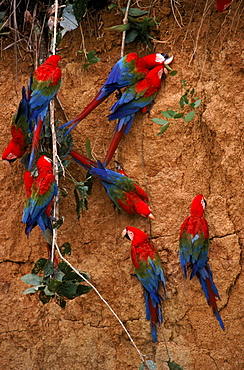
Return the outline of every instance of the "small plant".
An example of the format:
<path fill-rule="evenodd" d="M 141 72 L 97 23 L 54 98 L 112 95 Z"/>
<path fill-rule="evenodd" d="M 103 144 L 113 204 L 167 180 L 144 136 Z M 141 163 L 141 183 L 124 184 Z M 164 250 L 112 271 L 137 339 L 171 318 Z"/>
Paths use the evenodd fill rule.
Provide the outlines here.
<path fill-rule="evenodd" d="M 86 57 L 86 61 L 87 61 L 83 66 L 84 71 L 85 70 L 91 65 L 96 63 L 100 61 L 100 57 L 99 59 L 96 55 L 96 51 L 94 50 L 93 50 L 89 52 L 83 51 L 78 51 L 78 53 L 84 53 Z"/>
<path fill-rule="evenodd" d="M 185 91 L 183 95 L 180 98 L 179 103 L 180 107 L 180 111 L 168 110 L 164 111 L 160 111 L 165 118 L 168 120 L 157 118 L 152 119 L 152 121 L 162 126 L 159 133 L 158 132 L 158 136 L 160 136 L 167 130 L 170 125 L 171 122 L 169 120 L 182 118 L 185 122 L 189 122 L 194 118 L 195 114 L 195 109 L 199 107 L 202 101 L 203 100 L 198 98 L 200 97 L 194 96 L 195 92 L 195 88 L 189 88 L 187 83 L 186 80 L 181 80 L 182 86 Z"/>
<path fill-rule="evenodd" d="M 29 294 L 38 293 L 38 297 L 43 304 L 48 303 L 51 299 L 55 299 L 55 301 L 61 308 L 65 308 L 67 299 L 71 300 L 89 292 L 92 288 L 91 287 L 80 283 L 84 281 L 81 277 L 74 272 L 64 261 L 61 261 L 55 269 L 54 264 L 49 260 L 45 258 L 40 258 L 35 264 L 32 272 L 22 277 L 22 281 L 33 286 L 24 290 L 23 294 Z M 62 254 L 71 254 L 70 243 L 65 243 L 60 248 Z M 83 272 L 81 273 L 85 279 L 89 280 L 89 276 Z"/>
<path fill-rule="evenodd" d="M 152 37 L 149 30 L 157 25 L 156 21 L 150 17 L 142 17 L 149 13 L 148 12 L 135 8 L 130 8 L 128 15 L 128 23 L 114 26 L 108 28 L 108 30 L 122 32 L 126 31 L 126 35 L 125 42 L 129 43 L 133 42 L 136 38 L 140 38 L 142 42 L 147 44 L 152 52 L 153 48 L 152 44 L 150 40 Z M 125 13 L 125 8 L 121 8 L 122 12 Z"/>

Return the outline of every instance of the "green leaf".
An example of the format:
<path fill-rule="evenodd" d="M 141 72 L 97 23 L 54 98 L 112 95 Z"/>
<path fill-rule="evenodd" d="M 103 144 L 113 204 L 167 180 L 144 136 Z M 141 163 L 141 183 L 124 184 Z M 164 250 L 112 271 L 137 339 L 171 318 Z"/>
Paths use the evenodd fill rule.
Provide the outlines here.
<path fill-rule="evenodd" d="M 181 84 L 182 82 L 182 87 L 186 87 L 187 85 L 187 83 L 185 79 L 184 80 L 180 80 Z"/>
<path fill-rule="evenodd" d="M 88 63 L 86 63 L 83 65 L 83 69 L 85 70 L 91 65 Z"/>
<path fill-rule="evenodd" d="M 86 197 L 88 189 L 88 188 L 83 182 L 79 182 L 74 189 L 74 193 L 76 204 L 76 210 L 78 221 L 80 218 L 80 216 L 81 210 L 83 214 L 83 212 L 88 209 L 88 203 Z"/>
<path fill-rule="evenodd" d="M 79 282 L 83 282 L 84 280 L 83 278 L 78 275 L 75 271 L 71 271 L 64 275 L 62 281 L 71 281 L 75 282 L 75 281 Z M 87 274 L 82 272 L 81 275 L 87 280 L 91 279 L 90 278 Z"/>
<path fill-rule="evenodd" d="M 161 136 L 168 128 L 170 125 L 170 123 L 166 123 L 168 124 L 163 125 L 160 130 L 160 131 L 157 135 L 157 136 Z"/>
<path fill-rule="evenodd" d="M 179 103 L 182 109 L 184 108 L 184 106 L 189 104 L 189 102 L 187 94 L 183 94 L 185 95 L 181 96 Z"/>
<path fill-rule="evenodd" d="M 72 269 L 66 262 L 62 261 L 60 263 L 59 261 L 58 267 L 60 270 L 61 271 L 65 274 L 67 274 L 71 272 L 72 271 L 73 271 Z"/>
<path fill-rule="evenodd" d="M 149 370 L 156 370 L 156 363 L 155 363 L 151 360 L 146 360 L 145 362 Z"/>
<path fill-rule="evenodd" d="M 62 160 L 62 167 L 58 161 L 58 163 L 59 167 L 58 165 L 58 172 L 61 174 L 63 174 L 63 168 L 67 168 L 70 163 L 70 160 Z"/>
<path fill-rule="evenodd" d="M 111 10 L 112 10 L 117 7 L 117 4 L 113 3 L 111 3 L 108 7 L 109 12 Z"/>
<path fill-rule="evenodd" d="M 79 284 L 77 288 L 75 296 L 78 297 L 84 294 L 85 294 L 89 293 L 92 289 L 92 287 L 81 284 Z"/>
<path fill-rule="evenodd" d="M 37 286 L 30 287 L 26 289 L 23 293 L 24 295 L 29 294 L 36 293 L 38 291 L 39 287 L 43 287 L 43 285 L 35 285 Z"/>
<path fill-rule="evenodd" d="M 193 118 L 195 114 L 195 111 L 192 111 L 190 112 L 186 115 L 184 119 L 186 123 L 187 122 L 190 122 Z"/>
<path fill-rule="evenodd" d="M 51 296 L 47 296 L 42 290 L 39 294 L 39 298 L 42 303 L 45 304 L 49 302 L 51 298 Z"/>
<path fill-rule="evenodd" d="M 51 260 L 47 260 L 47 262 L 45 266 L 44 273 L 44 277 L 49 277 L 47 276 L 53 275 L 54 271 L 54 266 L 52 261 Z"/>
<path fill-rule="evenodd" d="M 76 291 L 78 286 L 78 284 L 76 281 L 75 283 L 71 281 L 66 281 L 58 288 L 57 293 L 58 295 L 68 297 L 66 298 L 71 299 L 75 298 Z"/>
<path fill-rule="evenodd" d="M 55 294 L 49 290 L 47 286 L 46 286 L 44 290 L 44 294 L 49 297 L 56 295 Z"/>
<path fill-rule="evenodd" d="M 88 158 L 92 160 L 93 159 L 91 147 L 90 140 L 88 139 L 86 139 L 86 141 L 85 145 L 86 151 Z"/>
<path fill-rule="evenodd" d="M 93 50 L 88 53 L 86 53 L 87 61 L 88 59 L 89 64 L 94 64 L 98 62 L 99 60 L 100 62 L 100 58 L 98 58 L 95 54 L 96 52 L 97 51 Z"/>
<path fill-rule="evenodd" d="M 140 9 L 136 8 L 129 8 L 129 16 L 136 17 L 140 17 L 144 15 L 148 14 L 148 11 L 144 11 Z M 125 15 L 126 8 L 121 8 L 122 11 Z"/>
<path fill-rule="evenodd" d="M 178 114 L 178 112 L 172 110 L 168 110 L 166 111 L 161 111 L 162 114 L 167 118 L 174 118 L 175 114 Z"/>
<path fill-rule="evenodd" d="M 55 292 L 56 292 L 58 288 L 62 283 L 62 282 L 56 279 L 52 279 L 48 285 L 47 286 L 47 287 L 49 291 L 54 293 Z"/>
<path fill-rule="evenodd" d="M 128 24 L 123 24 L 114 26 L 107 28 L 107 30 L 114 31 L 123 32 L 129 30 L 131 26 L 130 23 L 126 23 Z"/>
<path fill-rule="evenodd" d="M 146 360 L 145 362 L 140 364 L 139 369 L 140 370 L 156 370 L 156 364 L 151 360 Z M 144 364 L 146 364 L 146 368 L 145 366 Z"/>
<path fill-rule="evenodd" d="M 130 43 L 133 42 L 138 35 L 140 33 L 137 30 L 133 29 L 129 31 L 126 35 L 125 41 L 126 43 Z"/>
<path fill-rule="evenodd" d="M 74 14 L 76 19 L 79 24 L 86 11 L 87 5 L 88 0 L 74 0 L 73 5 Z"/>
<path fill-rule="evenodd" d="M 170 73 L 171 76 L 176 76 L 178 73 L 178 71 L 176 70 L 172 70 Z"/>
<path fill-rule="evenodd" d="M 41 277 L 38 275 L 30 273 L 31 274 L 27 274 L 21 277 L 21 280 L 26 283 L 30 285 L 40 285 L 43 281 L 42 277 Z"/>
<path fill-rule="evenodd" d="M 58 269 L 55 269 L 53 277 L 59 281 L 63 281 L 62 280 L 65 274 Z"/>
<path fill-rule="evenodd" d="M 190 94 L 193 95 L 195 91 L 195 89 L 193 87 L 190 91 Z"/>
<path fill-rule="evenodd" d="M 195 108 L 199 107 L 202 101 L 202 99 L 200 99 L 196 101 L 192 104 L 194 104 L 194 108 Z"/>
<path fill-rule="evenodd" d="M 174 119 L 182 118 L 184 115 L 184 113 L 178 113 L 174 115 Z"/>
<path fill-rule="evenodd" d="M 37 274 L 41 272 L 42 271 L 44 271 L 45 266 L 48 260 L 45 258 L 41 258 L 37 260 L 32 270 L 32 274 Z"/>
<path fill-rule="evenodd" d="M 153 118 L 152 121 L 157 124 L 162 125 L 164 125 L 168 123 L 168 121 L 163 119 L 157 118 Z"/>
<path fill-rule="evenodd" d="M 69 242 L 65 242 L 67 243 L 63 243 L 60 248 L 60 253 L 61 251 L 62 256 L 67 255 L 71 255 L 71 246 Z"/>
<path fill-rule="evenodd" d="M 168 366 L 170 370 L 183 370 L 183 368 L 175 362 L 173 360 L 172 362 L 170 361 L 166 362 L 168 363 Z"/>

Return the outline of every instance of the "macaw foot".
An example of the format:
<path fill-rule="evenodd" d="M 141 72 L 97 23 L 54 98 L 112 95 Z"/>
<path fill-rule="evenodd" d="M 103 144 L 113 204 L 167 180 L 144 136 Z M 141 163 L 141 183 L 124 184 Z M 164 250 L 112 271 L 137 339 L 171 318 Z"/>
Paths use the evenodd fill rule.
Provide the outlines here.
<path fill-rule="evenodd" d="M 122 94 L 121 90 L 119 88 L 116 93 L 116 98 L 119 100 L 121 98 Z"/>
<path fill-rule="evenodd" d="M 123 170 L 123 167 L 121 163 L 116 160 L 114 160 L 115 164 L 115 169 L 118 171 Z"/>
<path fill-rule="evenodd" d="M 146 108 L 147 108 L 146 111 L 147 115 L 148 113 L 148 118 L 150 118 L 150 113 L 152 108 L 155 104 L 155 103 L 154 99 L 152 102 L 148 104 Z"/>

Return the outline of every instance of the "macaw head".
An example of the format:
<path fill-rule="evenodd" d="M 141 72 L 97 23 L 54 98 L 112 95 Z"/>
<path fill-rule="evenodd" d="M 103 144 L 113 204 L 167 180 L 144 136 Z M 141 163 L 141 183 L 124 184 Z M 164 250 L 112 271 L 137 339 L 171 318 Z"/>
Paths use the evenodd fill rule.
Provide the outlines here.
<path fill-rule="evenodd" d="M 142 199 L 135 204 L 135 209 L 137 213 L 144 217 L 146 217 L 152 220 L 156 220 L 155 219 L 150 208 L 147 203 L 145 203 Z"/>
<path fill-rule="evenodd" d="M 48 64 L 49 64 L 53 66 L 58 66 L 58 63 L 61 59 L 62 58 L 58 55 L 52 55 L 43 63 Z"/>
<path fill-rule="evenodd" d="M 138 242 L 141 241 L 148 240 L 148 236 L 146 233 L 135 227 L 126 227 L 122 232 L 122 237 L 126 237 L 127 239 L 136 242 L 134 241 Z"/>
<path fill-rule="evenodd" d="M 30 198 L 31 196 L 31 189 L 34 182 L 34 180 L 33 176 L 32 176 L 30 171 L 26 171 L 24 174 L 24 181 L 26 193 L 27 198 Z"/>
<path fill-rule="evenodd" d="M 198 216 L 198 217 L 202 217 L 207 203 L 203 195 L 201 194 L 199 194 L 193 199 L 190 210 L 191 215 Z"/>
<path fill-rule="evenodd" d="M 25 152 L 25 147 L 24 149 L 19 147 L 16 143 L 15 141 L 11 140 L 10 142 L 4 151 L 2 155 L 2 160 L 7 161 L 5 162 L 9 164 L 12 163 L 17 159 L 22 157 Z"/>
<path fill-rule="evenodd" d="M 38 173 L 40 173 L 40 171 L 45 171 L 52 170 L 52 160 L 46 156 L 44 155 L 40 156 L 36 163 L 36 168 L 37 166 Z"/>

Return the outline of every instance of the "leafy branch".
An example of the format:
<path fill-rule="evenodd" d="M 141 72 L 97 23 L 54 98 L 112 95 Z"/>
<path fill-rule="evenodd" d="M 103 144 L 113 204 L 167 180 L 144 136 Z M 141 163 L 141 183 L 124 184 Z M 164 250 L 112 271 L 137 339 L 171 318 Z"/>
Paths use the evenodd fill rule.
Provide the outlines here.
<path fill-rule="evenodd" d="M 162 126 L 157 136 L 160 136 L 167 130 L 171 123 L 173 119 L 183 119 L 187 123 L 193 119 L 195 115 L 195 109 L 199 107 L 202 101 L 203 100 L 196 96 L 194 96 L 196 89 L 188 87 L 186 80 L 181 80 L 182 86 L 184 90 L 184 94 L 180 97 L 179 102 L 180 107 L 179 111 L 172 110 L 160 111 L 160 112 L 167 120 L 159 118 L 153 118 L 152 121 Z"/>
<path fill-rule="evenodd" d="M 84 281 L 83 277 L 85 277 L 88 281 L 89 277 L 84 271 L 80 273 L 82 276 L 76 274 L 69 265 L 62 260 L 55 269 L 53 262 L 45 258 L 40 258 L 35 264 L 30 274 L 24 275 L 21 279 L 26 283 L 33 286 L 24 290 L 23 294 L 28 294 L 39 293 L 38 296 L 41 302 L 44 304 L 48 303 L 53 297 L 56 303 L 62 308 L 65 308 L 66 304 L 66 299 L 71 300 L 89 292 L 93 288 L 80 283 Z M 70 243 L 65 243 L 59 248 L 62 250 L 62 254 L 71 254 Z M 43 272 L 43 276 L 39 275 Z"/>
<path fill-rule="evenodd" d="M 152 37 L 150 33 L 150 29 L 156 26 L 157 24 L 153 18 L 144 16 L 149 12 L 136 8 L 130 8 L 128 12 L 128 19 L 127 23 L 110 27 L 107 30 L 121 32 L 126 32 L 125 43 L 129 43 L 133 42 L 136 38 L 140 38 L 142 42 L 148 45 L 151 51 L 153 48 L 152 44 L 150 40 Z M 124 15 L 127 8 L 120 8 Z"/>

